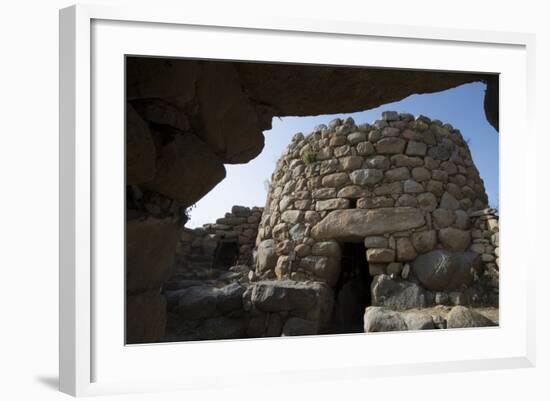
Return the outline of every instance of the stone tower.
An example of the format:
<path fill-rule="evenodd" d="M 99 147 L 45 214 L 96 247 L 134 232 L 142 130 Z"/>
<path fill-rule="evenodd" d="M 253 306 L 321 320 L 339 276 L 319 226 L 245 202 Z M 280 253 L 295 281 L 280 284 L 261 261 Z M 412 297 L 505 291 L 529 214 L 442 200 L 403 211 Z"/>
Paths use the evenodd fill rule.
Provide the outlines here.
<path fill-rule="evenodd" d="M 322 281 L 334 290 L 336 303 L 334 319 L 351 322 L 355 319 L 349 315 L 361 313 L 367 305 L 382 305 L 397 309 L 429 306 L 435 303 L 469 304 L 497 302 L 498 298 L 498 265 L 498 225 L 495 211 L 488 208 L 488 201 L 483 182 L 473 162 L 467 143 L 459 131 L 448 124 L 422 116 L 387 111 L 372 124 L 356 125 L 353 119 L 335 119 L 327 125 L 318 125 L 310 135 L 296 134 L 277 164 L 259 227 L 256 242 L 255 274 L 262 280 Z M 356 311 L 352 311 L 345 305 L 356 305 Z"/>

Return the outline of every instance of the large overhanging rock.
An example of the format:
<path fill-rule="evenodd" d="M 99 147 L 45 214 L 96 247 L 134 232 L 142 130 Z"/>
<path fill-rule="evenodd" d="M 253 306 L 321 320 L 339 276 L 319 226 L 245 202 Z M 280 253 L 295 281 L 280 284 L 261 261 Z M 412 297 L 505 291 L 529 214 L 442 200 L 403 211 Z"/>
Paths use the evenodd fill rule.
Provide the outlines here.
<path fill-rule="evenodd" d="M 192 132 L 206 142 L 224 163 L 245 163 L 259 154 L 263 147 L 263 131 L 269 129 L 274 116 L 298 116 L 354 112 L 369 109 L 416 94 L 438 92 L 464 84 L 479 81 L 488 83 L 484 107 L 489 122 L 498 130 L 498 82 L 493 75 L 426 71 L 397 70 L 309 65 L 228 62 L 204 62 L 188 60 L 130 57 L 127 61 L 127 96 L 129 101 L 153 99 L 159 99 L 177 108 L 189 118 Z"/>
<path fill-rule="evenodd" d="M 186 206 L 192 205 L 205 195 L 226 176 L 225 167 L 216 155 L 211 151 L 210 147 L 191 134 L 176 135 L 173 141 L 169 143 L 161 149 L 157 164 L 156 174 L 153 180 L 145 184 L 146 188 L 150 189 L 177 200 Z"/>
<path fill-rule="evenodd" d="M 357 240 L 369 236 L 404 231 L 411 229 L 417 228 L 425 224 L 424 214 L 420 209 L 408 207 L 395 207 L 397 208 L 363 209 L 359 209 L 337 210 L 330 212 L 326 217 L 313 227 L 310 235 L 315 239 Z"/>

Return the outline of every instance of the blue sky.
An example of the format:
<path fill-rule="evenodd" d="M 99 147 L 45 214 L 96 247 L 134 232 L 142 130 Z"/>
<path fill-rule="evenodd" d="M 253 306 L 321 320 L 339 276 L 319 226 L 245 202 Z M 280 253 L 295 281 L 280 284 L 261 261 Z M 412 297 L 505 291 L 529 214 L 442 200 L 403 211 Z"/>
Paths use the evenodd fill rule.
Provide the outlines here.
<path fill-rule="evenodd" d="M 452 125 L 460 130 L 464 138 L 469 141 L 470 149 L 475 163 L 484 182 L 491 206 L 499 206 L 499 140 L 498 133 L 486 120 L 483 109 L 485 85 L 481 83 L 472 83 L 434 94 L 412 95 L 398 102 L 390 103 L 374 109 L 356 113 L 298 117 L 273 118 L 273 129 L 264 132 L 265 138 L 265 146 L 261 154 L 247 164 L 239 165 L 226 165 L 227 177 L 197 203 L 191 212 L 191 218 L 186 226 L 190 228 L 213 222 L 230 210 L 232 205 L 257 206 L 264 206 L 266 197 L 265 181 L 270 179 L 277 161 L 295 133 L 302 132 L 306 135 L 318 124 L 325 123 L 336 117 L 352 117 L 357 124 L 375 121 L 383 111 L 388 110 L 411 113 L 415 115 L 422 114 Z"/>

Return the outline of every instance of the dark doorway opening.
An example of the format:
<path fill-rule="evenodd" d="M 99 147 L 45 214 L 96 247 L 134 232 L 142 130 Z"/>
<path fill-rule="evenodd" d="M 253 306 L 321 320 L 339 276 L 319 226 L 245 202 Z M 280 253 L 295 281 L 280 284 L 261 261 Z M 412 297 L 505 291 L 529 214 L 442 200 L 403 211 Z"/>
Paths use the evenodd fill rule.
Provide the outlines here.
<path fill-rule="evenodd" d="M 217 247 L 214 258 L 213 267 L 217 269 L 223 270 L 227 270 L 231 267 L 235 265 L 238 260 L 239 254 L 239 248 L 237 243 L 233 241 L 229 242 L 220 242 Z"/>
<path fill-rule="evenodd" d="M 334 307 L 330 325 L 329 326 L 329 332 L 333 334 L 344 333 L 354 333 L 363 332 L 363 317 L 365 308 L 371 304 L 371 293 L 370 289 L 372 278 L 370 275 L 366 258 L 366 249 L 363 243 L 342 243 L 341 270 L 340 275 L 337 283 L 334 289 L 335 297 Z"/>

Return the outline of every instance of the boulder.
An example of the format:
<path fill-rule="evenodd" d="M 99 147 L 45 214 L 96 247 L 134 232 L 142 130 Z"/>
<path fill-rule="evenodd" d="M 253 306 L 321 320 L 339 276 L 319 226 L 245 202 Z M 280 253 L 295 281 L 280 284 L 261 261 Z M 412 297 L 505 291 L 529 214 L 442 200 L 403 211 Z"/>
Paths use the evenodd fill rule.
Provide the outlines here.
<path fill-rule="evenodd" d="M 322 179 L 322 185 L 326 187 L 335 187 L 333 188 L 341 187 L 349 183 L 350 180 L 348 174 L 344 173 L 334 173 L 324 176 Z"/>
<path fill-rule="evenodd" d="M 427 231 L 414 232 L 411 236 L 411 240 L 413 245 L 415 249 L 418 253 L 426 253 L 430 251 L 435 247 L 437 239 L 436 230 L 429 230 Z"/>
<path fill-rule="evenodd" d="M 216 289 L 213 287 L 204 285 L 202 286 L 194 286 L 180 292 L 177 309 L 181 319 L 188 320 L 192 320 L 209 318 L 221 315 L 217 309 L 217 301 L 218 295 Z"/>
<path fill-rule="evenodd" d="M 275 243 L 273 239 L 269 239 L 261 242 L 258 246 L 257 251 L 258 271 L 262 272 L 274 269 L 277 262 L 277 255 L 275 251 Z"/>
<path fill-rule="evenodd" d="M 375 277 L 371 285 L 372 300 L 372 304 L 376 306 L 384 306 L 393 309 L 406 309 L 426 307 L 428 305 L 426 292 L 418 284 L 405 280 L 393 280 L 387 275 L 382 274 Z"/>
<path fill-rule="evenodd" d="M 276 281 L 261 281 L 254 283 L 244 296 L 249 296 L 251 304 L 263 312 L 277 312 L 293 310 L 302 311 L 307 311 L 317 306 L 318 308 L 327 303 L 326 298 L 332 296 L 331 291 L 327 291 L 326 285 L 319 283 L 309 283 L 286 280 L 280 280 Z"/>
<path fill-rule="evenodd" d="M 460 204 L 456 198 L 448 192 L 444 192 L 441 198 L 440 204 L 439 206 L 441 209 L 445 209 L 454 211 L 460 207 Z"/>
<path fill-rule="evenodd" d="M 327 282 L 331 286 L 335 285 L 338 279 L 338 276 L 340 272 L 340 267 L 339 258 L 322 256 L 307 256 L 300 261 L 300 267 L 306 271 L 312 274 L 316 277 Z"/>
<path fill-rule="evenodd" d="M 375 144 L 377 152 L 380 154 L 400 154 L 404 152 L 406 144 L 406 142 L 404 139 L 393 137 L 387 137 L 379 140 Z"/>
<path fill-rule="evenodd" d="M 341 253 L 341 249 L 339 243 L 335 241 L 322 241 L 320 242 L 316 242 L 313 246 L 311 250 L 312 255 L 319 256 L 325 256 L 329 257 L 340 258 Z"/>
<path fill-rule="evenodd" d="M 381 181 L 384 177 L 383 172 L 378 169 L 363 169 L 359 170 L 356 170 L 350 173 L 350 178 L 353 184 L 360 185 L 372 185 L 377 183 Z"/>
<path fill-rule="evenodd" d="M 150 217 L 144 219 L 129 220 L 126 225 L 126 287 L 128 291 L 133 292 L 138 290 L 151 289 L 159 290 L 170 274 L 174 263 L 176 248 L 178 227 L 175 221 L 169 218 L 161 219 Z"/>
<path fill-rule="evenodd" d="M 395 261 L 395 252 L 393 249 L 383 248 L 371 248 L 366 250 L 366 258 L 368 262 L 377 263 L 387 263 Z"/>
<path fill-rule="evenodd" d="M 400 331 L 407 330 L 407 326 L 401 314 L 397 312 L 380 307 L 372 306 L 366 308 L 363 321 L 364 321 L 364 330 L 366 333 L 371 332 Z"/>
<path fill-rule="evenodd" d="M 402 314 L 408 330 L 419 330 L 434 329 L 436 328 L 433 319 L 430 315 L 422 313 L 410 312 L 408 313 L 404 313 Z"/>
<path fill-rule="evenodd" d="M 434 250 L 417 257 L 412 264 L 413 270 L 423 286 L 429 290 L 436 291 L 445 291 L 463 288 L 470 286 L 473 282 L 474 278 L 474 272 L 480 269 L 481 263 L 479 255 L 473 252 L 451 252 L 444 250 Z"/>
<path fill-rule="evenodd" d="M 450 227 L 446 227 L 448 228 L 443 228 L 438 231 L 438 238 L 439 240 L 447 250 L 454 251 L 464 251 L 469 248 L 471 241 L 471 235 L 470 231 L 462 230 L 456 228 Z"/>
<path fill-rule="evenodd" d="M 398 208 L 361 209 L 339 210 L 331 211 L 326 217 L 313 227 L 310 235 L 315 239 L 362 239 L 367 236 L 377 235 L 402 231 L 420 227 L 425 224 L 423 212 L 419 209 L 407 207 L 396 207 Z"/>
<path fill-rule="evenodd" d="M 414 248 L 410 239 L 406 237 L 402 237 L 397 239 L 396 244 L 396 253 L 397 261 L 410 261 L 415 259 L 417 255 L 415 248 Z"/>
<path fill-rule="evenodd" d="M 462 306 L 454 306 L 451 310 L 447 316 L 447 328 L 457 328 L 480 327 L 484 327 L 497 326 L 497 324 L 483 315 L 469 308 Z"/>

